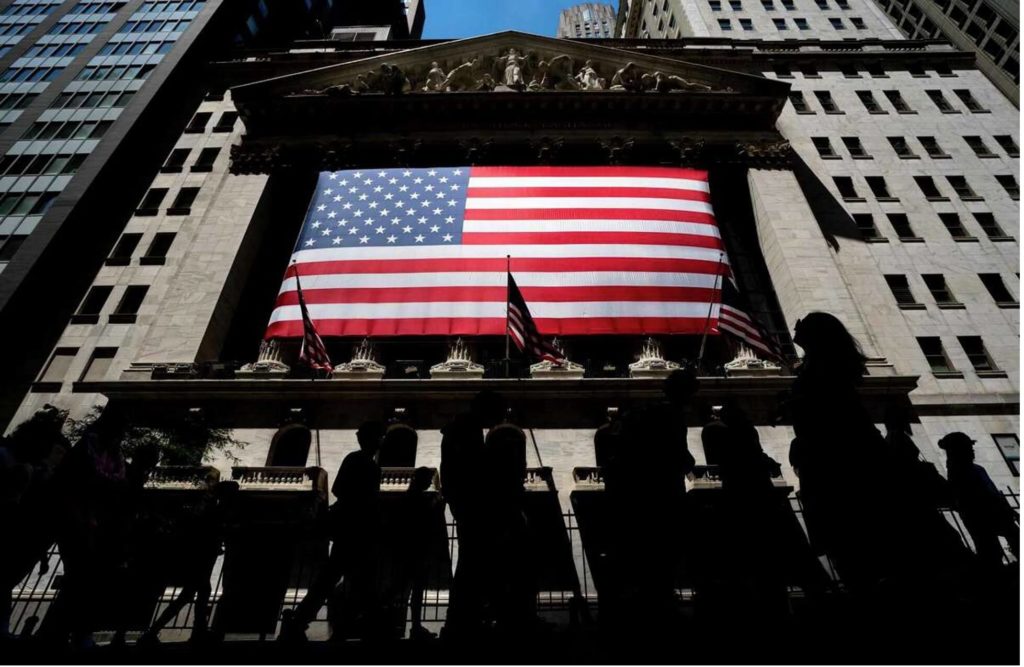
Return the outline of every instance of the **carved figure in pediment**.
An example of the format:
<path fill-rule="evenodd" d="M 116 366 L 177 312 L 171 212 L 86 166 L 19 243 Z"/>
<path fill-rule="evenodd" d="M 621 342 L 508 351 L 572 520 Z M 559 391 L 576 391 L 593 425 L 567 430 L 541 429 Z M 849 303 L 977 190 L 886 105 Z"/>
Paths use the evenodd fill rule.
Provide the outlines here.
<path fill-rule="evenodd" d="M 708 92 L 712 90 L 710 86 L 701 83 L 688 80 L 676 75 L 666 74 L 656 70 L 653 74 L 644 74 L 642 78 L 643 86 L 643 90 L 651 90 L 662 93 L 673 91 L 697 91 Z"/>
<path fill-rule="evenodd" d="M 481 79 L 476 83 L 476 90 L 489 92 L 494 90 L 497 86 L 497 84 L 491 75 L 487 73 L 484 73 Z"/>
<path fill-rule="evenodd" d="M 368 92 L 375 92 L 390 95 L 397 95 L 407 91 L 411 87 L 408 80 L 403 72 L 399 67 L 384 62 L 379 68 L 366 74 L 364 80 Z"/>
<path fill-rule="evenodd" d="M 623 90 L 631 92 L 638 92 L 644 89 L 641 74 L 638 67 L 632 62 L 628 62 L 625 66 L 619 69 L 612 78 L 610 90 Z"/>
<path fill-rule="evenodd" d="M 524 56 L 519 54 L 516 49 L 510 48 L 507 55 L 499 58 L 498 61 L 504 68 L 502 82 L 506 86 L 515 90 L 522 90 L 527 86 L 523 74 L 523 66 L 528 59 Z"/>
<path fill-rule="evenodd" d="M 447 77 L 445 73 L 440 67 L 437 61 L 431 62 L 431 67 L 426 76 L 426 79 L 422 90 L 426 92 L 437 91 L 443 91 L 445 82 Z"/>
<path fill-rule="evenodd" d="M 593 65 L 593 60 L 588 60 L 576 75 L 575 78 L 582 90 L 603 90 L 605 87 L 605 79 L 601 78 Z"/>
<path fill-rule="evenodd" d="M 579 90 L 580 87 L 573 73 L 574 68 L 572 58 L 563 54 L 555 57 L 548 61 L 546 70 L 541 83 L 541 88 L 547 90 Z"/>
<path fill-rule="evenodd" d="M 546 75 L 549 65 L 547 61 L 543 59 L 539 61 L 534 69 L 532 78 L 527 87 L 527 90 L 532 91 L 544 90 L 543 81 Z"/>
<path fill-rule="evenodd" d="M 475 89 L 482 77 L 481 66 L 481 62 L 479 57 L 475 57 L 470 61 L 465 62 L 451 70 L 445 79 L 442 89 L 450 91 L 462 91 Z"/>

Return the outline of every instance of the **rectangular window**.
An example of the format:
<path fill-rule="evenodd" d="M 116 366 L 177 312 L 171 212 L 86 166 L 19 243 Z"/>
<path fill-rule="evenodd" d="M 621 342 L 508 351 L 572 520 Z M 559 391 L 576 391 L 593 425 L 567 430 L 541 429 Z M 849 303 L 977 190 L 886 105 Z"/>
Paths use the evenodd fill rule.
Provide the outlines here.
<path fill-rule="evenodd" d="M 238 113 L 233 111 L 227 111 L 222 114 L 213 129 L 213 132 L 224 133 L 233 131 L 235 123 L 238 117 Z"/>
<path fill-rule="evenodd" d="M 905 242 L 910 241 L 921 240 L 914 232 L 910 224 L 908 216 L 902 213 L 891 213 L 886 215 L 891 226 L 900 240 Z"/>
<path fill-rule="evenodd" d="M 875 78 L 889 78 L 881 62 L 876 62 L 866 64 L 866 69 L 871 76 Z"/>
<path fill-rule="evenodd" d="M 838 158 L 840 157 L 834 150 L 828 137 L 812 137 L 812 141 L 820 157 L 825 158 Z"/>
<path fill-rule="evenodd" d="M 884 177 L 880 176 L 866 176 L 865 179 L 874 196 L 880 200 L 895 200 L 896 198 L 891 195 Z"/>
<path fill-rule="evenodd" d="M 940 90 L 925 90 L 926 93 L 940 111 L 944 113 L 961 113 L 951 105 Z"/>
<path fill-rule="evenodd" d="M 979 198 L 967 182 L 964 176 L 946 176 L 946 179 L 961 200 L 977 200 Z"/>
<path fill-rule="evenodd" d="M 996 135 L 992 138 L 1001 146 L 1008 156 L 1014 158 L 1019 157 L 1019 146 L 1011 135 Z"/>
<path fill-rule="evenodd" d="M 136 211 L 136 215 L 143 216 L 149 216 L 156 215 L 162 203 L 168 192 L 168 188 L 151 188 L 144 197 Z"/>
<path fill-rule="evenodd" d="M 181 172 L 184 165 L 190 153 L 190 149 L 186 148 L 173 149 L 168 158 L 162 167 L 160 172 L 167 173 L 174 173 Z"/>
<path fill-rule="evenodd" d="M 742 11 L 742 4 L 741 0 L 729 0 L 729 4 L 732 11 Z"/>
<path fill-rule="evenodd" d="M 1003 456 L 1014 476 L 1019 476 L 1019 461 L 1020 449 L 1018 436 L 1014 434 L 993 434 L 992 437 L 997 447 Z"/>
<path fill-rule="evenodd" d="M 860 139 L 856 137 L 843 137 L 842 140 L 850 155 L 855 159 L 870 159 L 871 157 L 866 151 L 862 145 Z"/>
<path fill-rule="evenodd" d="M 720 30 L 725 31 L 731 31 L 732 29 L 731 23 L 730 19 L 725 19 L 719 18 L 718 22 Z"/>
<path fill-rule="evenodd" d="M 973 216 L 988 238 L 993 241 L 1012 241 L 1013 237 L 1007 235 L 994 218 L 993 213 L 983 212 L 972 212 Z"/>
<path fill-rule="evenodd" d="M 131 285 L 127 287 L 114 312 L 110 316 L 110 323 L 134 323 L 139 309 L 140 308 L 148 290 L 148 286 Z"/>
<path fill-rule="evenodd" d="M 191 168 L 191 172 L 210 172 L 212 169 L 221 149 L 219 147 L 203 148 L 196 162 Z"/>
<path fill-rule="evenodd" d="M 829 91 L 814 91 L 814 93 L 826 114 L 839 114 L 843 113 L 838 107 L 834 101 Z"/>
<path fill-rule="evenodd" d="M 739 23 L 742 30 L 747 31 L 753 31 L 754 27 L 751 19 L 747 18 L 740 18 Z"/>
<path fill-rule="evenodd" d="M 857 91 L 857 95 L 868 112 L 874 114 L 883 114 L 887 113 L 878 103 L 870 91 Z"/>
<path fill-rule="evenodd" d="M 172 244 L 176 234 L 172 232 L 160 232 L 155 235 L 144 256 L 141 258 L 140 263 L 144 265 L 161 265 L 165 263 L 166 255 Z"/>
<path fill-rule="evenodd" d="M 205 132 L 206 126 L 212 116 L 212 113 L 206 112 L 200 112 L 195 114 L 184 131 L 186 133 L 201 133 Z"/>
<path fill-rule="evenodd" d="M 950 157 L 938 143 L 934 137 L 928 136 L 919 136 L 918 139 L 929 156 L 934 159 L 944 159 Z"/>
<path fill-rule="evenodd" d="M 965 136 L 964 139 L 967 144 L 978 157 L 987 158 L 997 157 L 997 155 L 991 151 L 980 136 Z"/>
<path fill-rule="evenodd" d="M 813 113 L 813 112 L 808 105 L 802 92 L 796 91 L 790 91 L 789 95 L 789 99 L 797 114 L 802 114 Z"/>
<path fill-rule="evenodd" d="M 829 21 L 833 29 L 840 31 L 845 30 L 845 26 L 841 18 L 834 17 L 830 17 Z"/>
<path fill-rule="evenodd" d="M 855 224 L 860 233 L 863 240 L 870 241 L 884 240 L 875 224 L 871 214 L 858 213 L 852 215 Z"/>
<path fill-rule="evenodd" d="M 761 4 L 766 11 L 774 11 L 775 8 L 773 0 L 761 0 Z"/>
<path fill-rule="evenodd" d="M 970 111 L 975 113 L 982 112 L 988 112 L 973 96 L 969 90 L 963 89 L 959 89 L 952 91 L 964 104 Z"/>
<path fill-rule="evenodd" d="M 773 70 L 777 78 L 793 78 L 793 75 L 791 69 L 788 65 L 783 65 L 775 65 Z"/>
<path fill-rule="evenodd" d="M 990 294 L 998 306 L 1002 307 L 1018 307 L 1018 302 L 1008 290 L 1000 274 L 996 273 L 990 274 L 978 274 L 979 278 Z"/>
<path fill-rule="evenodd" d="M 720 0 L 709 0 L 709 6 L 712 11 L 716 12 L 721 11 L 722 8 Z"/>
<path fill-rule="evenodd" d="M 917 302 L 910 288 L 909 283 L 905 275 L 899 274 L 889 274 L 884 277 L 897 303 L 901 308 L 905 309 L 922 308 L 924 305 Z"/>
<path fill-rule="evenodd" d="M 113 290 L 113 286 L 92 286 L 78 309 L 78 310 L 71 318 L 71 324 L 94 324 L 98 322 L 99 314 Z"/>
<path fill-rule="evenodd" d="M 794 18 L 794 23 L 799 30 L 809 30 L 810 28 L 809 24 L 806 18 L 801 18 L 797 17 L 799 18 Z"/>
<path fill-rule="evenodd" d="M 795 4 L 793 0 L 781 0 L 781 3 L 787 11 L 793 11 L 795 8 Z"/>
<path fill-rule="evenodd" d="M 100 381 L 104 379 L 112 364 L 118 348 L 98 348 L 94 350 L 84 371 L 80 379 L 82 381 L 91 382 Z"/>
<path fill-rule="evenodd" d="M 182 187 L 167 212 L 170 215 L 188 215 L 191 211 L 191 207 L 195 200 L 200 188 L 196 187 Z"/>
<path fill-rule="evenodd" d="M 855 65 L 850 64 L 848 65 L 840 65 L 840 72 L 843 74 L 844 78 L 861 78 L 859 71 Z"/>
<path fill-rule="evenodd" d="M 57 348 L 54 352 L 45 368 L 37 380 L 37 383 L 47 383 L 58 384 L 63 382 L 74 359 L 78 352 L 78 348 Z"/>
<path fill-rule="evenodd" d="M 850 20 L 853 26 L 858 30 L 863 30 L 868 29 L 863 19 L 859 17 L 850 17 Z"/>
<path fill-rule="evenodd" d="M 805 64 L 800 67 L 802 75 L 806 78 L 822 78 L 815 66 L 809 64 Z"/>
<path fill-rule="evenodd" d="M 909 105 L 904 99 L 898 90 L 888 90 L 883 92 L 886 97 L 890 102 L 898 113 L 906 114 L 915 113 Z"/>
<path fill-rule="evenodd" d="M 914 179 L 921 191 L 928 200 L 944 200 L 946 199 L 938 189 L 931 176 L 914 176 Z"/>
<path fill-rule="evenodd" d="M 842 176 L 837 176 L 832 178 L 841 196 L 844 200 L 857 200 L 862 199 L 855 190 L 852 179 L 851 177 Z"/>
<path fill-rule="evenodd" d="M 944 276 L 940 274 L 921 274 L 923 279 L 937 305 L 941 307 L 962 307 L 962 304 L 957 301 L 952 294 L 947 285 Z"/>
<path fill-rule="evenodd" d="M 1011 198 L 1015 200 L 1019 200 L 1019 185 L 1016 179 L 1013 175 L 996 175 L 995 178 L 1003 187 Z"/>
<path fill-rule="evenodd" d="M 940 220 L 949 233 L 952 238 L 956 240 L 962 240 L 973 239 L 962 223 L 959 214 L 955 213 L 939 213 L 938 215 Z"/>
<path fill-rule="evenodd" d="M 106 260 L 106 265 L 125 265 L 129 264 L 132 255 L 141 240 L 142 234 L 138 233 L 126 233 L 121 235 L 111 254 Z"/>
<path fill-rule="evenodd" d="M 897 156 L 904 159 L 912 159 L 918 157 L 913 151 L 904 137 L 887 137 L 887 138 L 891 145 Z"/>
<path fill-rule="evenodd" d="M 940 376 L 961 376 L 952 365 L 945 352 L 939 337 L 918 337 L 917 341 L 933 373 Z"/>
<path fill-rule="evenodd" d="M 987 373 L 998 372 L 999 370 L 988 353 L 980 336 L 960 336 L 958 340 L 975 371 L 981 373 Z"/>
<path fill-rule="evenodd" d="M 772 20 L 775 28 L 778 30 L 787 30 L 786 20 L 782 18 L 773 18 Z"/>

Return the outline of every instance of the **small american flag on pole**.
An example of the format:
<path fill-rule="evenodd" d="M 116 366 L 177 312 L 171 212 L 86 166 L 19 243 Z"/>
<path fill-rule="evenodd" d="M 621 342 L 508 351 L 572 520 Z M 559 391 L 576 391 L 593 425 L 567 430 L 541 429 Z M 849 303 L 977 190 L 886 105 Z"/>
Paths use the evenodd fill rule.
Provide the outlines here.
<path fill-rule="evenodd" d="M 303 327 L 303 337 L 298 359 L 314 370 L 323 370 L 330 373 L 334 370 L 323 342 L 317 331 L 316 327 L 309 315 L 299 280 L 299 275 L 296 270 L 295 277 L 296 291 L 301 312 Z"/>
<path fill-rule="evenodd" d="M 700 334 L 717 324 L 719 310 L 717 280 L 729 276 L 729 266 L 710 202 L 706 171 L 659 167 L 465 167 L 363 169 L 322 172 L 266 331 L 266 339 L 304 337 L 310 318 L 324 336 L 504 335 L 506 325 L 507 255 L 539 331 L 548 336 L 607 334 Z M 296 270 L 302 270 L 308 309 L 300 303 Z"/>
<path fill-rule="evenodd" d="M 745 300 L 730 278 L 726 278 L 722 287 L 720 314 L 717 328 L 721 332 L 732 336 L 745 343 L 759 353 L 771 359 L 779 360 L 783 358 L 782 352 L 757 321 L 748 314 L 750 308 L 746 305 Z"/>
<path fill-rule="evenodd" d="M 549 342 L 545 341 L 538 330 L 525 301 L 511 273 L 508 273 L 508 331 L 517 348 L 531 356 L 558 364 L 565 362 L 564 355 Z"/>

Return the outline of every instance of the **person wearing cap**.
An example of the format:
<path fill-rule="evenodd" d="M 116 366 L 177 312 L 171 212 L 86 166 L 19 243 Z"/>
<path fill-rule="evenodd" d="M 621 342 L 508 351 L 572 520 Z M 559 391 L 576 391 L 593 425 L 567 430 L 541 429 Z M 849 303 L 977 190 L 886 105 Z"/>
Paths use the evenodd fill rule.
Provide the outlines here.
<path fill-rule="evenodd" d="M 986 567 L 996 568 L 1002 565 L 1004 556 L 999 539 L 1000 534 L 1006 538 L 1014 555 L 1019 557 L 1019 540 L 1018 517 L 994 484 L 985 469 L 974 462 L 973 439 L 961 432 L 953 432 L 939 440 L 938 446 L 946 452 L 948 479 L 951 487 L 955 506 L 972 538 L 979 561 Z"/>

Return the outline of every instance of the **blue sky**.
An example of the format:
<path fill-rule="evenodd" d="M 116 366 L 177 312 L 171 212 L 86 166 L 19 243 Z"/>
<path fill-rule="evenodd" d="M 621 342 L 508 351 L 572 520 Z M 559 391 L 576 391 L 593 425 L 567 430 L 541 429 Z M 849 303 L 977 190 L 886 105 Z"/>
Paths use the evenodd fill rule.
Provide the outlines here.
<path fill-rule="evenodd" d="M 460 38 L 512 29 L 553 37 L 557 28 L 559 14 L 562 9 L 577 4 L 578 0 L 423 0 L 426 13 L 426 19 L 423 38 Z"/>

